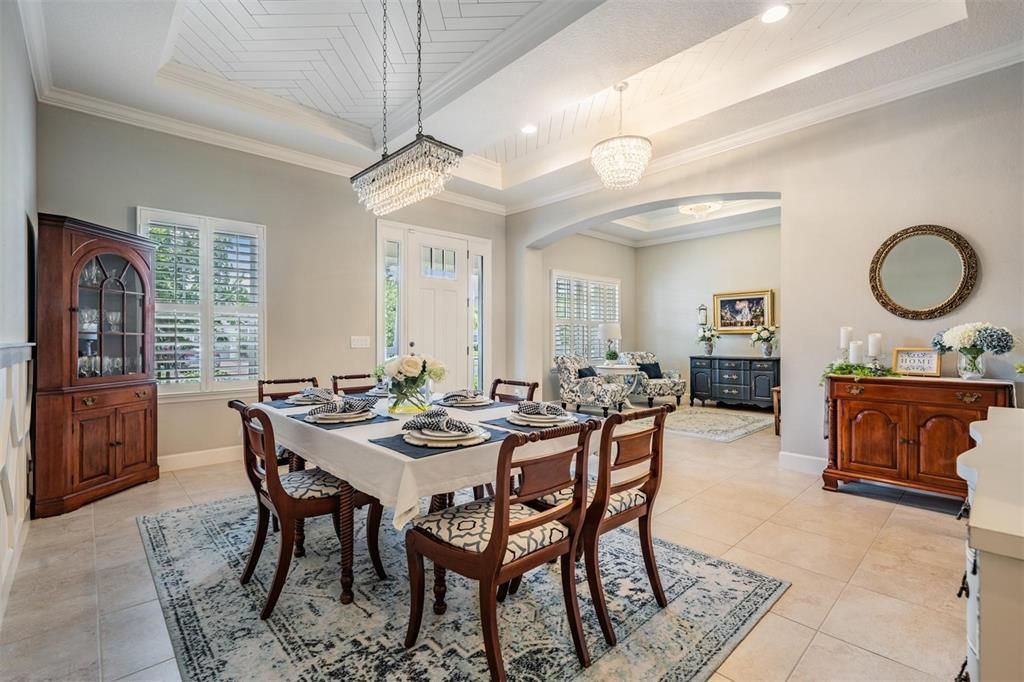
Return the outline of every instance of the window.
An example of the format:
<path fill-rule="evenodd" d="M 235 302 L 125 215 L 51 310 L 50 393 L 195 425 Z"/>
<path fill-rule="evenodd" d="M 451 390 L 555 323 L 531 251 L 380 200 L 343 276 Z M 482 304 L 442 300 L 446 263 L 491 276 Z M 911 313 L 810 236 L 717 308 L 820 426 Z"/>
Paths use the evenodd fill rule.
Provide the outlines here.
<path fill-rule="evenodd" d="M 554 271 L 552 277 L 553 352 L 555 356 L 575 354 L 595 360 L 603 359 L 606 349 L 599 336 L 598 325 L 605 322 L 620 322 L 619 298 L 620 284 L 618 280 Z"/>
<path fill-rule="evenodd" d="M 484 311 L 484 256 L 480 254 L 472 254 L 469 288 L 470 300 L 469 320 L 470 330 L 470 388 L 483 391 L 484 373 L 483 339 Z"/>
<path fill-rule="evenodd" d="M 138 213 L 139 232 L 157 243 L 154 266 L 156 305 L 155 371 L 162 393 L 207 392 L 251 388 L 263 371 L 264 327 L 264 228 L 260 225 L 139 207 Z"/>
<path fill-rule="evenodd" d="M 401 242 L 389 239 L 384 242 L 383 265 L 383 332 L 384 354 L 382 360 L 399 355 L 399 340 L 400 298 Z"/>

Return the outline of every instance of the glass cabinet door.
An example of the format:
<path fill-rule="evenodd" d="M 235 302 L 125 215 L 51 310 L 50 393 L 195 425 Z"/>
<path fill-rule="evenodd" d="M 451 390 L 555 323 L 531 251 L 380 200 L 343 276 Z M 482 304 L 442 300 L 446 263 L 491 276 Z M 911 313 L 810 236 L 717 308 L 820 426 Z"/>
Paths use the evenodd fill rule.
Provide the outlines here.
<path fill-rule="evenodd" d="M 78 282 L 77 363 L 76 374 L 79 379 L 110 378 L 146 373 L 145 360 L 145 291 L 142 278 L 133 265 L 121 255 L 106 252 L 93 258 L 82 268 Z"/>

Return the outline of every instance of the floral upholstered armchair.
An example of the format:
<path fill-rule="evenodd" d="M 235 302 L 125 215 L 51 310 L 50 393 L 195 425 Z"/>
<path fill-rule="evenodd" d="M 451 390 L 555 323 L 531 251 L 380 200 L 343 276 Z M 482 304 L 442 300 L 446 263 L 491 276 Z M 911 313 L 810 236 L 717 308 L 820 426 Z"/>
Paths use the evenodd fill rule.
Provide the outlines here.
<path fill-rule="evenodd" d="M 629 390 L 624 384 L 607 381 L 594 373 L 590 362 L 586 357 L 575 355 L 567 355 L 554 358 L 559 373 L 560 399 L 563 406 L 576 405 L 578 409 L 583 406 L 601 407 L 606 417 L 610 408 L 623 409 Z M 580 369 L 585 374 L 590 376 L 580 376 Z"/>
<path fill-rule="evenodd" d="M 639 395 L 647 396 L 648 406 L 653 407 L 655 397 L 675 396 L 677 405 L 679 405 L 686 390 L 686 382 L 677 371 L 667 370 L 660 370 L 660 365 L 656 368 L 647 366 L 659 363 L 656 355 L 648 352 L 624 352 L 620 356 L 622 362 L 640 366 L 639 380 L 636 384 L 635 392 Z M 661 377 L 651 376 L 651 373 L 660 373 Z"/>

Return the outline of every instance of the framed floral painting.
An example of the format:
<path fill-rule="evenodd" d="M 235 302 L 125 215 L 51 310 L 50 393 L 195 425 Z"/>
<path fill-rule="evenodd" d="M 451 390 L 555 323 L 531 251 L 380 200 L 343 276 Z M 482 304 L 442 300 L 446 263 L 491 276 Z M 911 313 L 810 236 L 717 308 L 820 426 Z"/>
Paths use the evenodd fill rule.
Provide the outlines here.
<path fill-rule="evenodd" d="M 715 294 L 713 298 L 714 326 L 722 334 L 750 334 L 759 325 L 769 326 L 774 324 L 773 289 L 758 291 L 738 292 Z"/>

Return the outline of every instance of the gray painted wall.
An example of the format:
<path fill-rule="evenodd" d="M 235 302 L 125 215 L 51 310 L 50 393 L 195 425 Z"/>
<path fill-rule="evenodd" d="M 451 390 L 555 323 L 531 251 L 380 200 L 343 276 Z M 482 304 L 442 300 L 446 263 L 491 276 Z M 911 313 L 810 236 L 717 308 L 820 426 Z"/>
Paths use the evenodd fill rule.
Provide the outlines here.
<path fill-rule="evenodd" d="M 350 335 L 375 336 L 375 219 L 358 204 L 347 178 L 201 143 L 42 104 L 38 112 L 39 145 L 38 156 L 39 211 L 73 216 L 128 231 L 135 231 L 135 207 L 139 205 L 259 223 L 267 225 L 267 375 L 280 377 L 315 374 L 325 383 L 331 374 L 367 371 L 374 365 L 374 349 L 349 349 Z M 431 199 L 393 214 L 388 219 L 493 239 L 494 280 L 492 354 L 495 374 L 505 373 L 505 246 L 503 217 Z M 159 406 L 159 453 L 163 455 L 228 446 L 239 442 L 239 424 L 220 399 Z"/>
<path fill-rule="evenodd" d="M 935 332 L 955 324 L 980 320 L 1005 325 L 1021 338 L 1024 327 L 1024 65 L 1017 65 L 646 177 L 637 188 L 624 192 L 596 192 L 507 217 L 509 289 L 531 293 L 542 276 L 540 251 L 525 248 L 550 233 L 575 231 L 581 221 L 597 219 L 611 211 L 654 201 L 722 192 L 777 191 L 782 195 L 781 289 L 785 292 L 782 383 L 786 398 L 782 450 L 823 459 L 827 448 L 822 436 L 822 390 L 818 385 L 819 371 L 836 356 L 838 326 L 852 325 L 862 340 L 868 331 L 884 332 L 886 352 L 894 346 L 925 346 Z M 963 307 L 940 320 L 905 321 L 886 312 L 872 297 L 866 276 L 873 252 L 890 235 L 903 227 L 923 223 L 943 224 L 966 235 L 979 255 L 982 272 L 977 288 Z M 542 350 L 534 340 L 538 318 L 520 301 L 509 300 L 510 365 L 522 374 L 538 373 L 546 363 Z M 1024 346 L 1011 354 L 989 359 L 990 377 L 1014 378 L 1013 363 L 1024 360 Z M 653 344 L 672 340 L 647 336 L 644 341 Z"/>
<path fill-rule="evenodd" d="M 638 346 L 657 354 L 663 367 L 680 371 L 689 379 L 689 356 L 703 353 L 703 344 L 696 343 L 697 307 L 702 304 L 708 307 L 709 322 L 713 321 L 712 298 L 715 293 L 770 289 L 775 291 L 775 324 L 781 324 L 782 299 L 780 263 L 781 229 L 776 226 L 637 249 L 637 290 L 644 293 L 637 298 Z M 723 334 L 716 346 L 715 355 L 757 355 L 761 349 L 751 347 L 748 336 Z"/>

